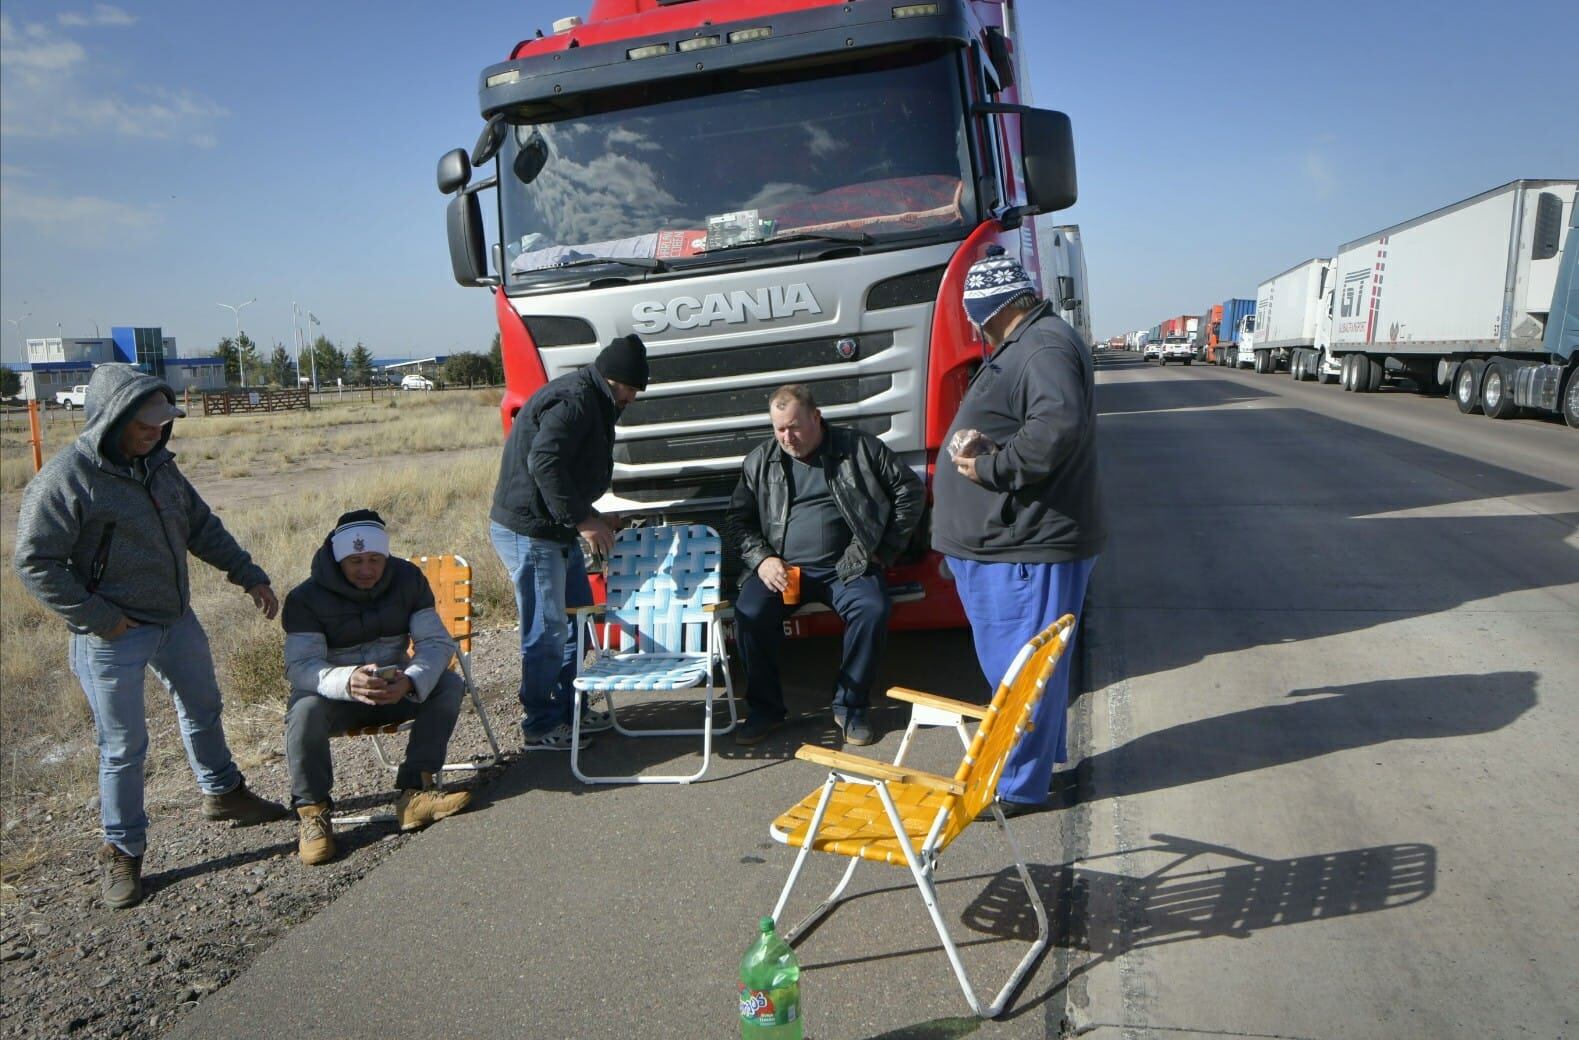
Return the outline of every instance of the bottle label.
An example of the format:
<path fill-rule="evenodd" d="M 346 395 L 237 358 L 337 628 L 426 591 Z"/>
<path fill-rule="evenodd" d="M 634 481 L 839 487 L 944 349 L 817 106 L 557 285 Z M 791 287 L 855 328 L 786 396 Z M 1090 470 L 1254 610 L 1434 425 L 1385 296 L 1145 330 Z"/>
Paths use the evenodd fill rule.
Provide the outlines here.
<path fill-rule="evenodd" d="M 741 984 L 739 988 L 739 1010 L 742 1023 L 760 1027 L 770 1027 L 790 1024 L 798 1020 L 798 986 L 766 990 L 755 990 Z"/>

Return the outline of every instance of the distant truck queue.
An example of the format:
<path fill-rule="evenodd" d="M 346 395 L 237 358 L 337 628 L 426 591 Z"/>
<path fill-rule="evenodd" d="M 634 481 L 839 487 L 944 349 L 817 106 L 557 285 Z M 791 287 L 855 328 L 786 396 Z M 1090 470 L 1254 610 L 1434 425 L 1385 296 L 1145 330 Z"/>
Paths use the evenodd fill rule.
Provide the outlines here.
<path fill-rule="evenodd" d="M 1579 238 L 1573 231 L 1579 224 L 1579 180 L 1518 180 L 1344 244 L 1330 257 L 1310 258 L 1260 283 L 1254 299 L 1229 299 L 1182 325 L 1179 317 L 1123 336 L 1124 347 L 1166 360 L 1167 353 L 1147 346 L 1186 334 L 1196 359 L 1267 374 L 1286 370 L 1295 380 L 1316 380 L 1362 394 L 1405 379 L 1420 393 L 1452 396 L 1461 412 L 1505 419 L 1525 415 L 1559 415 L 1579 430 Z"/>

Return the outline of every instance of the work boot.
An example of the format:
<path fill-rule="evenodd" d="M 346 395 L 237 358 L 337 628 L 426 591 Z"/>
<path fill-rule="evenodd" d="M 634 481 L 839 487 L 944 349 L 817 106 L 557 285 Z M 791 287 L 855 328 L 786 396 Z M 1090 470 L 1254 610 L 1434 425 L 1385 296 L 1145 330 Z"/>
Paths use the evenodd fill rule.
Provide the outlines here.
<path fill-rule="evenodd" d="M 135 906 L 143 900 L 141 880 L 142 857 L 130 855 L 111 843 L 105 843 L 97 854 L 101 867 L 101 897 L 106 906 L 113 909 L 123 909 Z"/>
<path fill-rule="evenodd" d="M 854 746 L 867 746 L 875 743 L 878 739 L 874 728 L 869 721 L 864 718 L 849 718 L 838 723 L 843 734 L 844 743 Z"/>
<path fill-rule="evenodd" d="M 445 791 L 438 787 L 432 773 L 422 773 L 423 789 L 402 789 L 396 801 L 395 812 L 401 830 L 406 832 L 418 830 L 460 812 L 470 803 L 471 791 Z"/>
<path fill-rule="evenodd" d="M 296 810 L 299 820 L 298 854 L 302 864 L 310 866 L 320 865 L 332 859 L 337 854 L 329 802 L 299 806 Z"/>
<path fill-rule="evenodd" d="M 240 826 L 248 826 L 287 819 L 291 813 L 283 806 L 259 797 L 248 790 L 244 781 L 230 791 L 218 795 L 204 794 L 203 812 L 206 819 L 232 822 Z"/>

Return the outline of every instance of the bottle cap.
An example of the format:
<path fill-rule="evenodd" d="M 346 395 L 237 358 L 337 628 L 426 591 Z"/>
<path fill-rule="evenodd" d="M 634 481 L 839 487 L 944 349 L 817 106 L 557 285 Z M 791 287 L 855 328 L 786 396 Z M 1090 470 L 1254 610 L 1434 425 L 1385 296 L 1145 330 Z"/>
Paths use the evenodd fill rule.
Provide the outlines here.
<path fill-rule="evenodd" d="M 769 933 L 774 931 L 775 923 L 773 916 L 764 916 L 760 919 L 759 926 L 762 933 Z"/>

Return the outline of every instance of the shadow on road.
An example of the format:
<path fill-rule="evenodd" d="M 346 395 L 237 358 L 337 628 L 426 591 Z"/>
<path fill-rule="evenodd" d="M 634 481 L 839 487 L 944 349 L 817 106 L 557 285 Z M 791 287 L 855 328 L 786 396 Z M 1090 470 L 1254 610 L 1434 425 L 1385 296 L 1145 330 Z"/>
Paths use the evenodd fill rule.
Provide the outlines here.
<path fill-rule="evenodd" d="M 1195 720 L 1138 736 L 1121 745 L 1085 757 L 1074 770 L 1056 773 L 1051 803 L 1060 807 L 1172 788 L 1301 761 L 1336 752 L 1402 740 L 1431 739 L 1482 734 L 1508 726 L 1536 705 L 1536 673 L 1522 671 L 1381 680 L 1337 687 L 1320 687 L 1291 691 L 1288 701 Z"/>
<path fill-rule="evenodd" d="M 1165 834 L 1153 834 L 1153 844 L 1124 854 L 1146 865 L 1162 860 L 1145 874 L 1111 873 L 1090 866 L 1102 857 L 1057 866 L 1031 865 L 1033 881 L 1058 920 L 1055 944 L 1111 960 L 1135 949 L 1216 937 L 1246 938 L 1266 929 L 1400 908 L 1429 898 L 1435 890 L 1437 858 L 1434 846 L 1417 843 L 1393 844 L 1279 859 Z M 1037 927 L 1013 866 L 996 874 L 961 916 L 969 929 L 1004 939 L 1031 941 Z"/>
<path fill-rule="evenodd" d="M 1095 573 L 1088 603 L 1095 655 L 1104 643 L 1125 649 L 1104 658 L 1111 681 L 1168 671 L 1219 654 L 1352 632 L 1515 593 L 1579 584 L 1579 554 L 1571 543 L 1579 513 L 1547 514 L 1499 499 L 1574 491 L 1494 462 L 1496 442 L 1488 439 L 1486 457 L 1474 458 L 1323 415 L 1287 402 L 1285 407 L 1167 411 L 1202 395 L 1216 395 L 1220 379 L 1114 382 L 1097 387 L 1103 487 L 1110 539 Z M 1570 592 L 1556 592 L 1558 601 L 1579 608 Z"/>
<path fill-rule="evenodd" d="M 1111 383 L 1101 386 L 1098 391 L 1098 415 L 1163 411 L 1187 408 L 1203 408 L 1273 398 L 1276 394 L 1226 379 L 1207 377 L 1184 381 Z"/>

